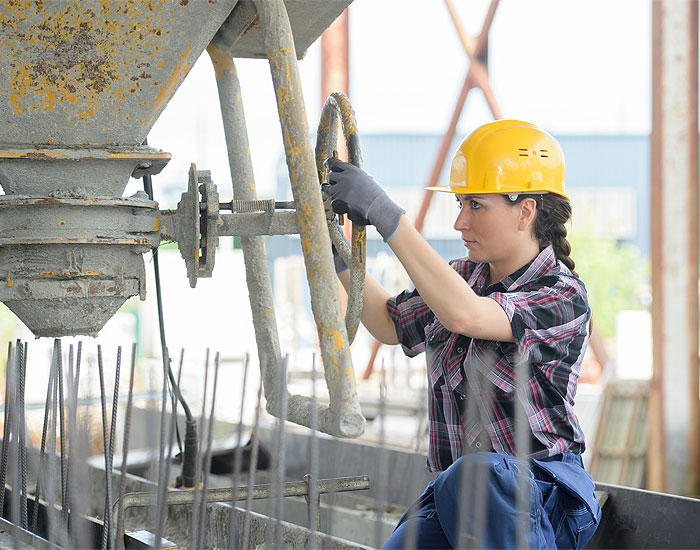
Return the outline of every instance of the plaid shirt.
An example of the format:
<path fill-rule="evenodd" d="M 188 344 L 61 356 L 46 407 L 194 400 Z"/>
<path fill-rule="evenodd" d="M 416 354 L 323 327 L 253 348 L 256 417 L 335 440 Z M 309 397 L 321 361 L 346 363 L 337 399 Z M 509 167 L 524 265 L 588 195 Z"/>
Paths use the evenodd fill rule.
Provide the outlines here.
<path fill-rule="evenodd" d="M 497 283 L 488 286 L 489 264 L 473 262 L 464 257 L 449 263 L 469 284 L 479 296 L 487 296 L 501 305 L 509 318 L 515 343 L 474 339 L 448 331 L 441 323 L 416 291 L 406 291 L 388 300 L 387 309 L 395 324 L 399 341 L 406 355 L 412 357 L 426 350 L 429 385 L 429 415 L 430 437 L 427 468 L 432 471 L 444 470 L 465 452 L 490 450 L 516 456 L 515 417 L 525 411 L 531 436 L 529 457 L 542 458 L 565 452 L 582 453 L 585 448 L 584 437 L 573 409 L 575 393 L 582 360 L 587 345 L 590 314 L 585 287 L 556 257 L 551 246 L 542 250 L 533 261 Z M 516 384 L 516 368 L 519 364 L 520 378 L 525 384 Z"/>

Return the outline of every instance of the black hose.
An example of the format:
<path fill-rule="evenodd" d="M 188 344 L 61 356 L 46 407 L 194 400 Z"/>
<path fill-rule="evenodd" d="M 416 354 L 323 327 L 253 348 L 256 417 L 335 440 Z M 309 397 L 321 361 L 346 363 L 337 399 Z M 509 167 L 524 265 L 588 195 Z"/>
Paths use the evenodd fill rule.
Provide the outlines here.
<path fill-rule="evenodd" d="M 186 401 L 182 395 L 171 368 L 165 333 L 158 253 L 158 249 L 153 249 L 152 253 L 155 279 L 157 307 L 162 354 L 171 388 L 176 397 L 181 404 L 186 418 L 185 441 L 184 452 L 179 432 L 176 426 L 178 446 L 182 455 L 182 471 L 177 484 L 178 486 L 193 487 L 196 479 L 196 459 L 198 448 L 197 424 Z M 154 199 L 152 180 L 150 174 L 142 177 L 145 191 L 150 200 Z M 148 141 L 144 141 L 145 146 Z"/>

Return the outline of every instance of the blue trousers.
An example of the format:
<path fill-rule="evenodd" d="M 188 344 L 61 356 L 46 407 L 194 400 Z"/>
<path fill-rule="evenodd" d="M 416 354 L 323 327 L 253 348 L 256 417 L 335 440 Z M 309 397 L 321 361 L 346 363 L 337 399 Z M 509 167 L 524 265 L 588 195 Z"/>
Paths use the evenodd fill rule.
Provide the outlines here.
<path fill-rule="evenodd" d="M 418 548 L 422 549 L 459 548 L 458 533 L 467 533 L 475 537 L 479 548 L 518 548 L 525 545 L 529 548 L 582 548 L 595 532 L 601 516 L 601 511 L 595 496 L 593 480 L 584 469 L 579 455 L 567 453 L 541 460 L 526 460 L 495 453 L 475 453 L 462 457 L 430 483 L 423 493 L 404 515 L 383 548 L 388 549 Z M 518 491 L 520 480 L 526 480 L 526 510 L 518 505 Z"/>

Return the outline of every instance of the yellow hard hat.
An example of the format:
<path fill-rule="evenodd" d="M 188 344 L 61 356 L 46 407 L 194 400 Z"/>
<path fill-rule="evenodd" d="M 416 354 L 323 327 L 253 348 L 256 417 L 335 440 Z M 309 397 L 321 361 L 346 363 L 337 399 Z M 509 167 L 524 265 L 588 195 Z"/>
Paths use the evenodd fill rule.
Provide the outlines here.
<path fill-rule="evenodd" d="M 437 191 L 465 194 L 511 194 L 552 192 L 569 199 L 565 192 L 565 181 L 564 156 L 560 146 L 553 136 L 531 123 L 515 120 L 500 120 L 480 126 L 465 138 L 454 155 L 451 166 L 449 186 L 431 187 L 425 188 Z"/>

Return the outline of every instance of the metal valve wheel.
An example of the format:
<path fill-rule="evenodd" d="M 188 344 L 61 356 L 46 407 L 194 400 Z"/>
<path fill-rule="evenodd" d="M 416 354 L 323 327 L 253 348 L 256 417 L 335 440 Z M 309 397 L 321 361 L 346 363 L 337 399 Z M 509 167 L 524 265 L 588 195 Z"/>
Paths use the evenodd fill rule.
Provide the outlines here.
<path fill-rule="evenodd" d="M 352 229 L 351 248 L 340 232 L 330 205 L 330 197 L 323 191 L 324 205 L 331 241 L 350 270 L 350 286 L 345 320 L 349 343 L 353 342 L 359 325 L 362 307 L 365 278 L 366 256 L 366 227 L 354 223 Z M 347 149 L 349 162 L 360 168 L 362 162 L 355 114 L 347 96 L 340 92 L 334 92 L 329 96 L 324 105 L 318 127 L 315 154 L 315 159 L 320 183 L 327 183 L 327 170 L 324 165 L 324 160 L 336 154 L 338 118 L 342 121 L 343 131 Z"/>

